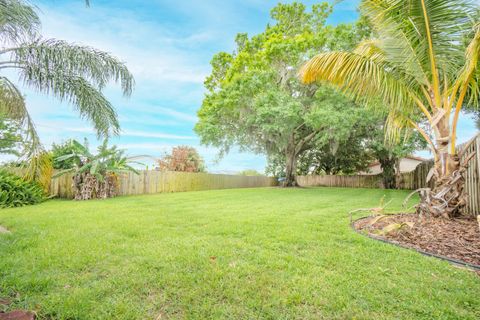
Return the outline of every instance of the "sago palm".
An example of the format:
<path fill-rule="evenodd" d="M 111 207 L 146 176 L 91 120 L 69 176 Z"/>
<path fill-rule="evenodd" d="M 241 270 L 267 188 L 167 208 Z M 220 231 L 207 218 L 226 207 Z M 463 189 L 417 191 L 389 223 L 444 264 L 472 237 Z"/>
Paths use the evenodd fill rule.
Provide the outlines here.
<path fill-rule="evenodd" d="M 429 143 L 435 158 L 435 165 L 432 174 L 436 179 L 435 188 L 422 190 L 422 200 L 417 210 L 422 212 L 452 217 L 459 214 L 466 203 L 464 192 L 464 180 L 462 174 L 469 158 L 461 163 L 456 144 L 456 135 L 460 111 L 464 105 L 470 103 L 475 106 L 479 99 L 479 82 L 480 27 L 478 16 L 478 7 L 474 1 L 464 0 L 362 0 L 360 10 L 371 22 L 376 38 L 363 42 L 352 52 L 331 52 L 319 54 L 306 63 L 299 72 L 303 82 L 326 81 L 343 88 L 345 92 L 368 104 L 381 102 L 389 108 L 388 129 L 392 137 L 398 135 L 399 129 L 409 127 L 419 131 Z"/>
<path fill-rule="evenodd" d="M 119 125 L 115 109 L 102 93 L 102 89 L 107 85 L 109 81 L 120 82 L 124 95 L 130 95 L 134 84 L 133 77 L 123 63 L 109 54 L 86 46 L 82 46 L 53 39 L 43 39 L 40 34 L 40 21 L 34 9 L 26 0 L 0 0 L 0 113 L 9 118 L 21 121 L 26 128 L 28 133 L 27 139 L 30 144 L 29 152 L 31 167 L 29 171 L 31 175 L 37 175 L 39 167 L 48 163 L 49 158 L 41 154 L 42 150 L 36 130 L 28 111 L 24 98 L 16 84 L 7 75 L 13 74 L 7 70 L 18 73 L 20 83 L 41 93 L 49 94 L 72 104 L 81 117 L 90 121 L 99 135 L 107 136 L 111 133 L 118 133 Z"/>

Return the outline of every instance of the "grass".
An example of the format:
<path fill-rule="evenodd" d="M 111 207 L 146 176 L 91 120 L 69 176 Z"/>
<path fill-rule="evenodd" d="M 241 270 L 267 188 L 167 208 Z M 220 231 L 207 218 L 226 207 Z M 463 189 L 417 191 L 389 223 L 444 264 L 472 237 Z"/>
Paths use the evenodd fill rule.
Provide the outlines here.
<path fill-rule="evenodd" d="M 480 278 L 473 273 L 453 266 L 445 262 L 361 236 L 350 229 L 347 212 L 355 208 L 376 206 L 383 195 L 393 200 L 390 208 L 397 211 L 407 193 L 398 191 L 324 188 L 312 189 L 287 189 L 266 188 L 210 191 L 129 197 L 87 202 L 51 201 L 36 206 L 0 211 L 0 224 L 10 229 L 13 233 L 0 235 L 0 297 L 17 295 L 13 308 L 35 309 L 41 319 L 480 319 Z"/>

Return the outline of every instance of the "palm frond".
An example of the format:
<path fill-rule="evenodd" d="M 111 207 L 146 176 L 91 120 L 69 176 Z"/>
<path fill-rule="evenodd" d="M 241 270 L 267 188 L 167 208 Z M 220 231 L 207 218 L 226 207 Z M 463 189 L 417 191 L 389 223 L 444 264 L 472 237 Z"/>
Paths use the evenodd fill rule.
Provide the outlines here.
<path fill-rule="evenodd" d="M 480 96 L 479 88 L 480 78 L 480 22 L 474 27 L 474 35 L 467 47 L 465 54 L 465 64 L 461 70 L 453 86 L 455 88 L 459 88 L 460 92 L 465 91 L 465 95 L 469 97 L 469 104 L 478 107 Z"/>
<path fill-rule="evenodd" d="M 384 65 L 359 54 L 346 52 L 330 52 L 320 54 L 316 56 L 309 61 L 301 68 L 300 73 L 301 78 L 304 83 L 311 83 L 317 81 L 326 81 L 340 87 L 347 94 L 358 100 L 367 104 L 371 104 L 380 98 L 385 106 L 391 109 L 401 109 L 404 114 L 413 113 L 415 106 L 414 96 L 411 88 L 408 88 L 402 79 L 398 79 L 391 73 L 386 70 Z"/>
<path fill-rule="evenodd" d="M 357 46 L 353 51 L 353 53 L 357 54 L 372 60 L 378 63 L 385 63 L 386 57 L 385 51 L 380 48 L 381 40 L 377 39 L 368 39 L 360 42 Z"/>
<path fill-rule="evenodd" d="M 401 137 L 405 137 L 411 129 L 411 125 L 410 123 L 411 119 L 403 113 L 394 111 L 389 112 L 386 120 L 385 127 L 385 143 L 395 145 L 400 142 Z"/>
<path fill-rule="evenodd" d="M 37 36 L 40 26 L 40 21 L 32 6 L 21 0 L 0 0 L 0 39 L 5 42 L 18 43 L 27 39 Z"/>
<path fill-rule="evenodd" d="M 53 165 L 51 157 L 44 150 L 34 124 L 28 111 L 25 104 L 24 98 L 14 84 L 4 77 L 0 77 L 0 113 L 11 119 L 17 120 L 24 129 L 26 134 L 25 139 L 27 145 L 26 152 L 22 156 L 27 164 L 25 169 L 24 179 L 31 181 L 36 181 L 40 183 L 46 192 L 48 191 L 53 170 Z"/>
<path fill-rule="evenodd" d="M 423 50 L 415 45 L 416 40 L 415 27 L 411 25 L 410 21 L 400 14 L 403 10 L 403 1 L 379 0 L 366 0 L 361 3 L 360 8 L 362 12 L 372 23 L 380 41 L 376 44 L 383 50 L 386 59 L 392 64 L 404 68 L 406 72 L 416 79 L 419 83 L 426 84 L 429 82 L 428 69 L 425 65 L 426 59 Z"/>
<path fill-rule="evenodd" d="M 4 77 L 0 77 L 0 113 L 12 119 L 17 120 L 23 120 L 28 114 L 25 103 L 24 98 L 18 89 L 11 81 Z"/>
<path fill-rule="evenodd" d="M 50 73 L 57 74 L 61 73 L 67 75 L 81 77 L 90 82 L 101 90 L 110 81 L 114 81 L 121 84 L 124 95 L 130 95 L 134 86 L 134 80 L 124 63 L 107 53 L 87 46 L 82 46 L 68 43 L 64 41 L 49 39 L 45 40 L 41 39 L 30 43 L 24 44 L 9 51 L 11 55 L 11 60 L 16 63 L 19 67 L 32 66 L 42 74 Z"/>
<path fill-rule="evenodd" d="M 53 174 L 53 160 L 51 156 L 48 152 L 42 151 L 36 154 L 30 154 L 28 163 L 24 177 L 28 181 L 35 181 L 39 183 L 47 193 L 50 188 L 51 179 Z"/>
<path fill-rule="evenodd" d="M 424 85 L 430 83 L 435 76 L 443 78 L 445 75 L 450 79 L 456 72 L 462 59 L 462 31 L 471 26 L 471 18 L 475 11 L 475 4 L 470 0 L 363 0 L 360 7 L 361 12 L 369 18 L 382 41 L 381 48 L 385 51 L 388 61 L 405 69 L 405 72 L 415 77 L 418 82 Z M 437 67 L 443 73 L 438 75 Z"/>
<path fill-rule="evenodd" d="M 93 86 L 80 76 L 66 74 L 59 70 L 54 73 L 42 69 L 35 65 L 26 65 L 21 71 L 21 78 L 25 84 L 41 92 L 54 95 L 61 100 L 72 103 L 79 113 L 82 118 L 90 120 L 97 132 L 99 136 L 108 136 L 111 130 L 116 135 L 119 130 L 119 124 L 116 112 L 111 104 L 100 91 Z"/>
<path fill-rule="evenodd" d="M 36 129 L 32 119 L 26 107 L 24 98 L 16 86 L 8 79 L 4 77 L 0 77 L 0 113 L 8 118 L 18 121 L 21 127 L 25 129 L 26 135 L 25 139 L 29 144 L 27 149 L 33 154 L 37 153 L 41 147 L 40 140 L 36 131 Z"/>

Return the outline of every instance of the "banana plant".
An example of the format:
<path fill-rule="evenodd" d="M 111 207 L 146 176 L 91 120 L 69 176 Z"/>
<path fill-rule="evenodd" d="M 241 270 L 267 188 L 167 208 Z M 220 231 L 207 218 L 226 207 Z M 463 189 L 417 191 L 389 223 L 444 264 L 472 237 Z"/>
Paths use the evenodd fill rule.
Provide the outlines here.
<path fill-rule="evenodd" d="M 75 165 L 71 168 L 60 171 L 54 175 L 54 178 L 64 175 L 68 173 L 73 173 L 73 183 L 76 194 L 75 199 L 90 199 L 96 197 L 107 197 L 115 194 L 116 182 L 119 175 L 130 172 L 139 173 L 132 165 L 144 165 L 136 160 L 144 156 L 139 156 L 129 157 L 125 155 L 125 151 L 117 148 L 117 146 L 108 147 L 108 139 L 104 139 L 103 143 L 99 146 L 95 154 L 90 152 L 88 142 L 85 138 L 84 145 L 75 140 L 71 140 L 72 148 L 75 152 L 55 158 L 58 161 L 63 161 L 74 158 Z"/>

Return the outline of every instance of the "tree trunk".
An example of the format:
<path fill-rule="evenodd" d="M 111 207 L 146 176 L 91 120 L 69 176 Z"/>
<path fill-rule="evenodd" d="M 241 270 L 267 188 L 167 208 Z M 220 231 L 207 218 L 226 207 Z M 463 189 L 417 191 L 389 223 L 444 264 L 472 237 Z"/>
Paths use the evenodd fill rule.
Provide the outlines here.
<path fill-rule="evenodd" d="M 292 151 L 292 148 L 287 148 L 286 155 L 286 178 L 284 183 L 284 187 L 294 187 L 297 185 L 296 180 L 296 173 L 297 157 L 294 146 Z"/>
<path fill-rule="evenodd" d="M 383 158 L 379 159 L 380 164 L 382 169 L 382 173 L 383 185 L 385 189 L 396 189 L 395 168 L 396 159 L 388 156 Z"/>
<path fill-rule="evenodd" d="M 461 215 L 467 202 L 467 196 L 464 189 L 465 185 L 465 181 L 464 174 L 468 163 L 460 163 L 460 158 L 456 155 L 441 154 L 437 159 L 433 168 L 435 181 L 433 189 L 427 188 L 423 189 L 420 193 L 421 201 L 417 208 L 419 214 L 431 215 L 437 217 L 453 218 Z"/>
<path fill-rule="evenodd" d="M 285 187 L 293 187 L 297 186 L 296 178 L 297 172 L 297 159 L 300 154 L 308 149 L 307 145 L 316 135 L 318 131 L 314 131 L 309 134 L 301 139 L 300 140 L 296 140 L 295 132 L 290 135 L 289 140 L 287 147 L 285 151 L 286 161 L 286 165 L 285 169 L 286 173 L 286 179 L 283 185 Z M 299 128 L 303 126 L 302 124 Z"/>
<path fill-rule="evenodd" d="M 404 180 L 402 175 L 401 168 L 401 158 L 396 158 L 395 161 L 395 184 L 396 189 L 401 189 L 403 185 Z"/>
<path fill-rule="evenodd" d="M 468 155 L 462 163 L 460 160 L 463 155 L 451 154 L 448 153 L 448 148 L 451 142 L 450 130 L 447 121 L 439 121 L 435 134 L 436 138 L 435 162 L 433 170 L 434 186 L 432 189 L 428 188 L 421 189 L 420 193 L 421 201 L 417 208 L 417 213 L 430 215 L 437 217 L 453 218 L 462 215 L 467 202 L 467 195 L 465 191 L 465 179 L 464 175 L 468 165 L 469 160 L 475 155 L 475 153 Z"/>

